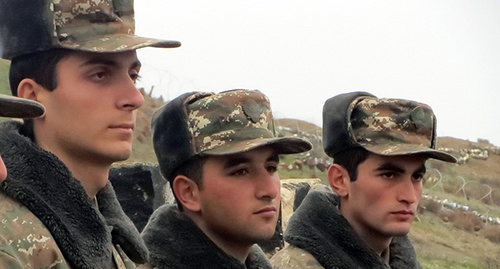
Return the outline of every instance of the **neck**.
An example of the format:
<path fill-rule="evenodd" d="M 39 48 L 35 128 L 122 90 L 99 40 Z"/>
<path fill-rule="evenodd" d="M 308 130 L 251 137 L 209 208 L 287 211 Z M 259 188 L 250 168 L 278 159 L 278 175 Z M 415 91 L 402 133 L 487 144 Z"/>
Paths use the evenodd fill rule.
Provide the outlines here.
<path fill-rule="evenodd" d="M 352 220 L 351 216 L 346 212 L 343 211 L 341 206 L 341 213 L 347 220 L 356 233 L 377 255 L 382 257 L 382 253 L 388 249 L 390 244 L 392 240 L 392 236 L 388 236 L 377 231 L 373 230 L 367 229 L 363 226 L 358 224 L 357 222 Z"/>
<path fill-rule="evenodd" d="M 109 182 L 109 172 L 112 162 L 104 162 L 104 161 L 91 158 L 85 158 L 85 156 L 75 156 L 70 154 L 56 146 L 51 146 L 51 144 L 37 139 L 36 141 L 39 147 L 54 154 L 56 156 L 63 162 L 71 173 L 80 183 L 89 197 L 94 198 L 99 191 Z"/>
<path fill-rule="evenodd" d="M 76 163 L 71 160 L 66 161 L 60 158 L 66 165 L 75 178 L 79 180 L 85 191 L 90 198 L 94 198 L 99 191 L 108 183 L 109 179 L 109 174 L 110 166 L 97 165 L 94 163 L 82 163 L 80 162 Z"/>
<path fill-rule="evenodd" d="M 223 234 L 221 234 L 207 226 L 196 214 L 185 209 L 184 215 L 185 214 L 190 218 L 191 218 L 196 225 L 201 229 L 208 238 L 220 248 L 223 252 L 232 257 L 238 260 L 241 264 L 245 264 L 245 262 L 250 252 L 251 248 L 253 244 L 240 241 L 235 241 L 234 238 L 229 238 Z"/>

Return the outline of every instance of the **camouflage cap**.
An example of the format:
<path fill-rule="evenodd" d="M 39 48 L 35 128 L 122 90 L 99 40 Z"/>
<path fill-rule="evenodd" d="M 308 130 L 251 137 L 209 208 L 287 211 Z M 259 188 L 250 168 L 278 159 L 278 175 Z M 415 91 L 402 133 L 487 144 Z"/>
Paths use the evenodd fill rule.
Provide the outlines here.
<path fill-rule="evenodd" d="M 16 97 L 0 94 L 0 117 L 25 118 L 30 118 L 42 116 L 45 111 L 44 106 L 37 102 L 27 99 Z"/>
<path fill-rule="evenodd" d="M 171 48 L 180 46 L 180 42 L 141 37 L 134 35 L 135 28 L 133 0 L 0 0 L 0 56 L 5 59 L 11 59 L 17 56 L 57 48 L 63 48 L 94 52 L 116 52 L 136 49 L 149 46 L 154 47 Z"/>
<path fill-rule="evenodd" d="M 447 153 L 435 149 L 436 143 L 436 118 L 432 110 L 428 105 L 409 100 L 397 99 L 380 99 L 368 93 L 356 92 L 336 96 L 326 101 L 323 112 L 323 137 L 325 152 L 332 157 L 337 153 L 346 149 L 360 146 L 371 152 L 382 155 L 393 155 L 424 154 L 430 157 L 448 162 L 456 162 L 456 158 Z"/>
<path fill-rule="evenodd" d="M 263 146 L 272 146 L 278 154 L 291 154 L 305 152 L 312 148 L 311 143 L 304 139 L 296 137 L 276 137 L 274 122 L 268 98 L 259 91 L 255 90 L 231 90 L 217 94 L 211 93 L 193 92 L 182 95 L 171 101 L 155 112 L 152 123 L 154 148 L 164 177 L 169 178 L 170 173 L 187 160 L 196 155 L 222 155 L 233 154 L 248 151 Z"/>

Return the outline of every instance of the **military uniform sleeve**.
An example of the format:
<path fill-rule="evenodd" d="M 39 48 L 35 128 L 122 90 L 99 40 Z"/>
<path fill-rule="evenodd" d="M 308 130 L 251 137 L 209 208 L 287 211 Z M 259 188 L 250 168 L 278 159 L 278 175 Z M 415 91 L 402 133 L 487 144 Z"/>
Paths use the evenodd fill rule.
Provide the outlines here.
<path fill-rule="evenodd" d="M 9 253 L 7 253 L 3 248 L 1 249 L 0 250 L 0 268 L 22 269 L 25 267 L 13 256 Z M 2 239 L 0 243 L 0 244 L 5 245 L 5 243 Z"/>
<path fill-rule="evenodd" d="M 292 268 L 303 269 L 320 269 L 324 268 L 310 253 L 302 249 L 289 245 L 284 248 L 276 253 L 270 260 L 270 261 L 274 269 L 288 269 Z"/>
<path fill-rule="evenodd" d="M 51 234 L 36 216 L 25 207 L 18 202 L 0 192 L 0 268 L 50 268 L 54 267 L 61 268 L 69 268 L 61 252 Z"/>

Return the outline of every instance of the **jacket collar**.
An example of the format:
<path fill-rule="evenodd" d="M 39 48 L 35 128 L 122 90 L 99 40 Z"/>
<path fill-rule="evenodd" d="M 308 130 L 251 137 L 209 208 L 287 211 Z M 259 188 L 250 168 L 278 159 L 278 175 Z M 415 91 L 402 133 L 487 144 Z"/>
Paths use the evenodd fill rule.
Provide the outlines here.
<path fill-rule="evenodd" d="M 17 200 L 29 209 L 33 214 L 37 216 L 52 234 L 67 261 L 75 268 L 111 268 L 112 242 L 120 244 L 129 257 L 136 262 L 144 262 L 147 258 L 147 251 L 134 225 L 122 210 L 117 200 L 110 183 L 96 195 L 99 206 L 98 211 L 78 180 L 73 177 L 65 165 L 55 155 L 38 147 L 29 137 L 25 136 L 24 125 L 19 122 L 11 121 L 0 123 L 0 151 L 9 172 L 6 180 L 0 184 L 2 190 L 9 196 Z"/>
<path fill-rule="evenodd" d="M 313 191 L 307 195 L 300 206 L 291 218 L 285 236 L 285 240 L 296 247 L 303 249 L 309 252 L 326 268 L 387 268 L 382 258 L 369 248 L 359 236 L 355 232 L 349 224 L 347 220 L 342 216 L 338 207 L 340 199 L 336 194 L 332 193 Z M 394 237 L 390 245 L 390 264 L 391 268 L 420 268 L 412 245 L 406 235 L 401 237 Z"/>
<path fill-rule="evenodd" d="M 164 205 L 156 210 L 151 217 L 149 222 L 143 232 L 143 237 L 150 252 L 150 261 L 152 265 L 158 267 L 159 269 L 170 268 L 175 264 L 175 268 L 216 268 L 272 268 L 266 256 L 258 246 L 254 245 L 251 252 L 248 257 L 245 264 L 241 264 L 238 260 L 226 254 L 209 239 L 189 218 L 185 216 L 178 210 L 176 205 Z"/>

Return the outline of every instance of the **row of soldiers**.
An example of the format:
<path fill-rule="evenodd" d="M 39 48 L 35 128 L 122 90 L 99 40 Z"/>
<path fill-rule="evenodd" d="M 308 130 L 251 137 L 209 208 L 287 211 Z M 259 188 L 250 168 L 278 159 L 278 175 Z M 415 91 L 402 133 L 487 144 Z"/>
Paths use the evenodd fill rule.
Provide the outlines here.
<path fill-rule="evenodd" d="M 422 191 L 426 159 L 432 158 L 454 163 L 453 156 L 435 149 L 436 135 L 435 116 L 429 106 L 413 101 L 397 99 L 380 99 L 365 91 L 342 94 L 325 101 L 323 117 L 323 141 L 325 153 L 335 160 L 328 168 L 328 181 L 334 192 L 310 192 L 290 219 L 285 236 L 288 245 L 269 260 L 257 244 L 273 236 L 280 211 L 279 155 L 305 152 L 311 149 L 311 144 L 300 137 L 277 137 L 269 99 L 258 90 L 231 90 L 218 93 L 192 92 L 178 96 L 156 111 L 152 120 L 153 142 L 162 175 L 170 184 L 177 203 L 162 206 L 155 210 L 141 234 L 122 210 L 108 178 L 111 164 L 129 158 L 137 110 L 145 101 L 135 85 L 141 66 L 135 50 L 144 47 L 175 48 L 181 42 L 140 37 L 134 34 L 133 0 L 0 0 L 0 53 L 2 58 L 11 60 L 9 77 L 12 95 L 22 98 L 2 97 L 0 110 L 4 116 L 24 117 L 24 122 L 8 121 L 0 124 L 0 150 L 7 172 L 2 174 L 0 193 L 0 268 L 353 268 L 420 268 L 414 250 L 407 237 Z"/>

